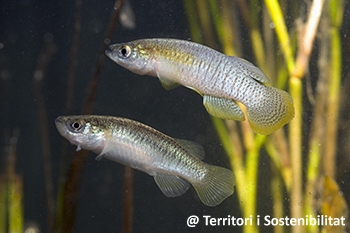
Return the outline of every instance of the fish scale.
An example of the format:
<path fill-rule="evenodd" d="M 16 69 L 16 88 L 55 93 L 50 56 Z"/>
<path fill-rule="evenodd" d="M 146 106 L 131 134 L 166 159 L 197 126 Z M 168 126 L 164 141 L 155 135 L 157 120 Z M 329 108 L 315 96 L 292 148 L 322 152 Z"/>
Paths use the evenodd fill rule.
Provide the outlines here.
<path fill-rule="evenodd" d="M 290 95 L 285 91 L 272 87 L 263 85 L 270 82 L 263 72 L 251 63 L 243 59 L 225 55 L 206 46 L 189 41 L 173 39 L 142 39 L 129 42 L 110 45 L 106 53 L 114 62 L 137 74 L 154 76 L 159 78 L 163 86 L 167 89 L 172 89 L 178 85 L 182 85 L 195 91 L 203 96 L 203 103 L 206 109 L 211 115 L 225 119 L 234 120 L 244 120 L 243 114 L 236 102 L 240 102 L 246 106 L 248 119 L 251 126 L 255 132 L 266 135 L 270 134 L 289 122 L 294 116 L 294 110 L 293 101 Z"/>

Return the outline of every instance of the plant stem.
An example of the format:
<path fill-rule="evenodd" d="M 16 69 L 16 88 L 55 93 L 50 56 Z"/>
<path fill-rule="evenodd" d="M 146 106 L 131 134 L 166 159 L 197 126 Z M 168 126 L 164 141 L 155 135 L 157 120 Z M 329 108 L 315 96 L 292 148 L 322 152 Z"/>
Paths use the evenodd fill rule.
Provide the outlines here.
<path fill-rule="evenodd" d="M 200 29 L 199 25 L 196 9 L 196 3 L 197 2 L 193 1 L 184 0 L 183 2 L 187 16 L 189 27 L 190 32 L 192 40 L 196 42 L 201 42 L 202 40 L 201 31 L 200 33 L 199 27 Z"/>
<path fill-rule="evenodd" d="M 291 201 L 290 203 L 291 213 L 291 217 L 296 218 L 301 218 L 303 214 L 302 181 L 302 150 L 301 146 L 302 140 L 302 86 L 301 79 L 293 76 L 290 79 L 290 93 L 294 101 L 295 113 L 294 119 L 290 122 L 289 127 L 289 137 L 290 153 L 292 172 L 293 177 L 292 181 L 290 197 Z M 298 233 L 302 232 L 303 226 L 295 226 L 291 229 L 293 233 Z"/>
<path fill-rule="evenodd" d="M 284 216 L 283 201 L 283 197 L 282 190 L 283 192 L 282 184 L 279 172 L 277 172 L 276 168 L 273 169 L 273 175 L 271 185 L 273 200 L 273 214 L 274 218 L 283 218 Z M 278 225 L 274 227 L 274 233 L 283 233 L 283 229 L 284 230 L 282 225 Z"/>
<path fill-rule="evenodd" d="M 248 150 L 246 158 L 246 194 L 244 210 L 243 214 L 246 219 L 249 215 L 256 216 L 256 201 L 257 195 L 256 195 L 258 183 L 257 177 L 258 171 L 259 157 L 259 153 L 260 149 L 264 142 L 266 138 L 266 136 L 261 135 L 257 134 L 254 141 L 254 146 Z M 258 232 L 259 230 L 255 224 L 249 225 L 249 224 L 244 227 L 244 233 L 253 232 Z"/>
<path fill-rule="evenodd" d="M 257 65 L 263 70 L 267 69 L 266 68 L 265 57 L 265 53 L 263 43 L 263 39 L 259 30 L 258 25 L 258 21 L 257 19 L 259 14 L 257 5 L 258 5 L 257 1 L 253 0 L 252 0 L 249 8 L 252 16 L 251 15 L 252 19 L 251 27 L 249 31 L 252 45 L 252 47 Z"/>
<path fill-rule="evenodd" d="M 303 204 L 302 193 L 302 162 L 301 155 L 302 151 L 301 147 L 302 139 L 302 84 L 300 78 L 295 76 L 291 76 L 289 81 L 290 87 L 290 93 L 294 101 L 295 113 L 294 119 L 289 123 L 289 137 L 290 153 L 293 181 L 292 179 L 290 198 L 291 217 L 296 218 L 302 217 L 302 208 Z M 294 69 L 294 62 L 288 33 L 279 3 L 275 0 L 264 0 L 272 20 L 274 23 L 277 36 L 286 61 L 289 72 L 290 74 Z M 292 233 L 297 233 L 302 232 L 302 226 L 296 226 L 292 228 Z"/>
<path fill-rule="evenodd" d="M 328 63 L 329 51 L 329 19 L 325 14 L 321 20 L 321 25 L 319 35 L 319 52 L 318 67 L 321 72 L 319 72 L 316 89 L 316 94 L 313 112 L 313 119 L 310 133 L 311 135 L 309 141 L 309 157 L 306 177 L 305 200 L 305 215 L 316 215 L 316 210 L 314 204 L 317 192 L 316 187 L 316 183 L 318 180 L 320 172 L 320 166 L 321 156 L 323 155 L 325 126 L 325 114 L 326 110 L 329 75 Z M 314 232 L 314 233 L 318 232 L 318 226 L 309 225 L 307 228 L 309 233 Z"/>
<path fill-rule="evenodd" d="M 7 199 L 7 180 L 6 174 L 1 174 L 0 177 L 0 233 L 5 233 L 7 232 L 6 227 L 7 229 L 7 212 L 8 208 Z"/>
<path fill-rule="evenodd" d="M 276 144 L 272 144 L 272 140 L 268 140 L 265 144 L 265 147 L 275 167 L 275 170 L 279 171 L 280 175 L 287 190 L 289 192 L 291 188 L 292 178 L 292 173 L 289 161 L 284 161 L 287 159 L 285 159 L 283 154 L 280 149 L 276 148 Z"/>
<path fill-rule="evenodd" d="M 12 136 L 8 143 L 7 158 L 7 164 L 6 168 L 7 172 L 6 177 L 7 175 L 7 205 L 8 217 L 7 221 L 8 227 L 8 232 L 23 232 L 24 215 L 23 212 L 23 180 L 21 175 L 16 174 L 15 168 L 16 166 L 16 161 L 17 157 L 16 153 L 17 147 L 17 143 L 19 136 L 19 129 L 15 129 Z"/>
<path fill-rule="evenodd" d="M 290 73 L 293 69 L 294 67 L 294 60 L 289 37 L 284 18 L 283 17 L 282 11 L 279 4 L 277 0 L 265 0 L 265 3 L 268 10 L 271 18 L 274 24 L 276 33 L 280 43 L 280 46 L 284 55 L 288 70 L 289 70 Z"/>
<path fill-rule="evenodd" d="M 237 52 L 235 48 L 234 47 L 234 41 L 236 40 L 234 31 L 233 31 L 235 28 L 230 17 L 229 16 L 231 15 L 230 6 L 231 2 L 227 0 L 223 0 L 221 1 L 222 5 L 222 12 L 223 18 L 222 23 L 224 24 L 217 26 L 223 27 L 224 37 L 220 40 L 222 44 L 223 51 L 226 55 L 233 56 L 237 54 Z"/>
<path fill-rule="evenodd" d="M 202 33 L 205 43 L 209 45 L 213 48 L 217 47 L 216 46 L 215 39 L 213 35 L 213 31 L 211 21 L 212 20 L 211 17 L 207 1 L 199 0 L 197 0 L 198 13 L 197 13 L 199 18 L 199 22 L 201 26 L 203 33 Z"/>
<path fill-rule="evenodd" d="M 74 226 L 77 208 L 78 200 L 78 195 L 79 185 L 81 178 L 82 172 L 86 162 L 89 152 L 90 151 L 82 150 L 73 154 L 71 165 L 69 169 L 67 178 L 64 189 L 63 211 L 62 212 L 63 216 L 61 225 L 57 226 L 60 230 L 60 231 L 68 233 L 74 231 Z M 104 53 L 106 49 L 110 42 L 110 38 L 111 38 L 118 19 L 120 10 L 123 5 L 124 0 L 116 0 L 114 4 L 109 24 L 106 31 L 104 40 L 102 43 L 101 49 L 98 55 L 96 63 L 94 69 L 94 73 L 89 85 L 86 97 L 82 111 L 82 114 L 91 114 L 93 110 L 94 103 L 98 85 L 99 81 L 100 73 L 103 67 L 105 58 Z"/>
<path fill-rule="evenodd" d="M 70 60 L 68 73 L 67 78 L 67 85 L 66 104 L 65 115 L 70 115 L 73 101 L 74 88 L 74 84 L 76 76 L 77 58 L 80 39 L 81 29 L 81 8 L 83 0 L 75 0 L 74 21 L 74 29 L 70 54 Z M 64 142 L 62 150 L 62 153 L 59 170 L 59 177 L 57 197 L 56 212 L 56 216 L 54 224 L 54 231 L 59 232 L 62 225 L 64 196 L 64 189 L 66 174 L 65 175 L 68 158 L 68 143 Z"/>
<path fill-rule="evenodd" d="M 327 127 L 326 132 L 327 138 L 327 142 L 325 146 L 324 165 L 324 171 L 326 175 L 333 177 L 335 176 L 335 167 L 336 143 L 338 127 L 339 105 L 339 97 L 341 81 L 341 68 L 342 64 L 341 51 L 341 42 L 339 34 L 339 29 L 341 25 L 343 12 L 343 1 L 330 1 L 330 6 L 331 26 L 330 35 L 331 43 L 330 47 L 331 55 L 331 70 L 330 77 L 333 77 L 330 79 L 329 88 L 328 106 L 327 117 Z"/>
<path fill-rule="evenodd" d="M 124 233 L 132 233 L 133 231 L 133 217 L 134 213 L 133 192 L 133 170 L 130 166 L 125 166 L 124 173 L 123 194 L 123 206 L 122 223 L 122 227 L 121 232 Z"/>
<path fill-rule="evenodd" d="M 324 3 L 325 0 L 313 0 L 312 3 L 309 14 L 308 19 L 305 25 L 302 29 L 302 34 L 299 38 L 298 47 L 299 45 L 296 61 L 296 65 L 293 71 L 293 75 L 297 77 L 302 78 L 303 77 L 308 66 L 310 56 L 313 46 L 313 44 L 321 16 Z"/>
<path fill-rule="evenodd" d="M 74 89 L 74 84 L 76 75 L 77 59 L 81 30 L 81 8 L 83 0 L 75 0 L 74 24 L 74 29 L 70 54 L 70 58 L 69 69 L 67 77 L 67 85 L 66 106 L 66 110 L 65 112 L 67 115 L 70 114 L 72 106 Z"/>
<path fill-rule="evenodd" d="M 41 149 L 43 160 L 44 178 L 45 184 L 46 206 L 46 213 L 48 229 L 49 232 L 52 232 L 54 227 L 55 211 L 55 201 L 53 181 L 52 167 L 51 156 L 51 149 L 49 137 L 49 124 L 47 115 L 47 109 L 45 103 L 45 99 L 44 95 L 42 91 L 42 84 L 44 79 L 46 75 L 46 70 L 49 64 L 57 49 L 55 44 L 50 41 L 45 43 L 39 55 L 36 69 L 34 73 L 33 82 L 33 95 L 36 100 L 38 120 L 40 133 L 41 145 Z"/>

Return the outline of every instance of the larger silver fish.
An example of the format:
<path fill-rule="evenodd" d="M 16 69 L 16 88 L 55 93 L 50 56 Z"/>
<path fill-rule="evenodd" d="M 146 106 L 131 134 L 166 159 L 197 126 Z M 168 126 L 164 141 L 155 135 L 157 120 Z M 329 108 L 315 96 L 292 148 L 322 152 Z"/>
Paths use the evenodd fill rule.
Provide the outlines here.
<path fill-rule="evenodd" d="M 214 116 L 225 119 L 237 120 L 241 121 L 245 119 L 243 112 L 235 102 L 236 101 L 243 103 L 247 108 L 248 119 L 253 130 L 258 133 L 266 135 L 275 131 L 291 120 L 294 116 L 294 110 L 292 98 L 287 92 L 271 87 L 263 85 L 270 82 L 260 69 L 247 61 L 239 58 L 225 55 L 206 46 L 191 42 L 182 40 L 170 39 L 143 39 L 130 42 L 111 45 L 105 54 L 118 64 L 137 74 L 154 76 L 159 78 L 162 84 L 166 89 L 170 89 L 178 85 L 182 85 L 194 90 L 203 96 L 203 103 L 209 113 Z"/>
<path fill-rule="evenodd" d="M 131 120 L 123 118 L 104 116 L 59 116 L 55 122 L 59 133 L 73 144 L 78 146 L 78 150 L 81 148 L 92 151 L 99 155 L 95 158 L 99 160 L 103 157 L 145 172 L 154 177 L 155 181 L 161 190 L 166 196 L 171 197 L 179 196 L 186 192 L 190 186 L 191 183 L 204 205 L 215 206 L 219 204 L 228 197 L 233 194 L 234 190 L 235 181 L 233 173 L 228 169 L 216 166 L 210 165 L 201 161 L 204 156 L 204 151 L 202 147 L 196 143 L 180 139 L 174 139 L 144 124 Z"/>

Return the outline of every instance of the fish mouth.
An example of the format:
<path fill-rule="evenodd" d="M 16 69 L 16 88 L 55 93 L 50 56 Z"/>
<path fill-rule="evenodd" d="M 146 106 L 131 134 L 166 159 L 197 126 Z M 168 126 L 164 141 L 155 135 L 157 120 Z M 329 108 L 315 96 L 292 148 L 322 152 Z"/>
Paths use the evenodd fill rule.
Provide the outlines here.
<path fill-rule="evenodd" d="M 113 53 L 114 50 L 117 46 L 115 44 L 113 45 L 108 46 L 107 50 L 105 50 L 105 54 L 111 59 L 113 60 L 113 55 L 114 51 Z"/>
<path fill-rule="evenodd" d="M 61 116 L 57 117 L 55 120 L 55 124 L 57 129 L 62 136 L 65 136 L 67 133 L 66 127 L 64 122 Z"/>
<path fill-rule="evenodd" d="M 110 46 L 106 51 L 105 49 L 105 54 L 110 58 L 112 58 L 113 51 L 110 49 Z"/>

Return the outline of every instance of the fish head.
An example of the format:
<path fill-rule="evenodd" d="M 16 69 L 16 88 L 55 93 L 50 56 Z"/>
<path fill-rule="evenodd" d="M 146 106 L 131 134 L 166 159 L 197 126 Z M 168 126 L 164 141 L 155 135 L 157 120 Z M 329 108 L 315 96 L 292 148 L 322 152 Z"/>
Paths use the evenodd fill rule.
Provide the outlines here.
<path fill-rule="evenodd" d="M 108 57 L 119 65 L 137 74 L 142 75 L 149 74 L 154 68 L 154 63 L 152 57 L 152 47 L 148 44 L 141 40 L 135 41 L 110 45 L 108 49 L 105 52 Z"/>
<path fill-rule="evenodd" d="M 55 122 L 58 132 L 72 144 L 77 146 L 77 152 L 80 148 L 90 150 L 96 153 L 101 153 L 105 145 L 106 141 L 106 136 L 107 132 L 105 128 L 99 124 L 98 120 L 94 119 L 93 117 L 85 116 L 60 116 L 56 118 Z"/>

